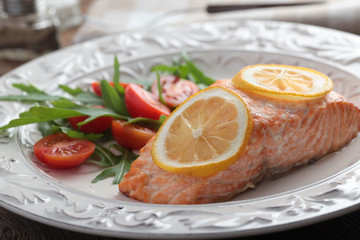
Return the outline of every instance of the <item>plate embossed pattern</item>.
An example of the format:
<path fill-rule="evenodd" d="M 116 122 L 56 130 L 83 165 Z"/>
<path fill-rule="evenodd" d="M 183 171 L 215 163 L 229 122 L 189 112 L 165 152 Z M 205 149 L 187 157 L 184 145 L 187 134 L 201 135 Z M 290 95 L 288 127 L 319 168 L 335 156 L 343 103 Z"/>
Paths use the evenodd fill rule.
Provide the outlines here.
<path fill-rule="evenodd" d="M 357 138 L 346 148 L 338 153 L 332 154 L 329 158 L 347 157 L 346 167 L 339 167 L 341 171 L 336 171 L 298 188 L 270 195 L 215 204 L 192 206 L 154 205 L 129 201 L 124 197 L 120 199 L 103 197 L 88 193 L 64 184 L 50 174 L 52 170 L 43 167 L 39 169 L 32 153 L 32 145 L 39 136 L 33 126 L 26 126 L 18 129 L 12 129 L 7 133 L 0 136 L 0 205 L 20 214 L 41 222 L 77 231 L 118 237 L 167 238 L 207 238 L 219 236 L 242 236 L 250 234 L 269 232 L 306 224 L 310 221 L 319 221 L 327 215 L 334 216 L 357 207 L 360 202 L 360 164 L 356 162 L 360 157 L 360 150 L 356 149 L 360 142 Z M 208 69 L 211 76 L 229 78 L 245 65 L 260 63 L 279 63 L 305 66 L 315 68 L 331 76 L 334 81 L 336 90 L 360 106 L 359 62 L 360 56 L 360 38 L 350 34 L 306 25 L 277 22 L 251 21 L 222 21 L 213 22 L 195 23 L 189 26 L 170 26 L 160 29 L 128 32 L 106 37 L 74 46 L 45 56 L 29 63 L 2 77 L 0 94 L 18 93 L 10 84 L 17 82 L 30 82 L 49 92 L 58 93 L 57 84 L 86 87 L 93 79 L 110 78 L 112 71 L 112 57 L 116 54 L 122 64 L 121 69 L 124 81 L 132 79 L 151 79 L 150 68 L 159 63 L 169 63 L 173 57 L 186 50 L 191 58 L 204 69 Z M 0 103 L 0 124 L 4 124 L 28 107 L 24 104 L 16 103 Z"/>

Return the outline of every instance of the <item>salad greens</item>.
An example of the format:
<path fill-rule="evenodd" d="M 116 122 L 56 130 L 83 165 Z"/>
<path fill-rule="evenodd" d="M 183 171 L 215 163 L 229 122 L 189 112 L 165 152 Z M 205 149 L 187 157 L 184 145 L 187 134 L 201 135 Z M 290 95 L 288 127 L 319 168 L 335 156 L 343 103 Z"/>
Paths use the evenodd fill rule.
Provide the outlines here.
<path fill-rule="evenodd" d="M 207 76 L 191 61 L 189 57 L 186 53 L 182 53 L 182 57 L 181 59 L 175 58 L 173 59 L 173 63 L 171 66 L 167 65 L 159 65 L 154 67 L 151 71 L 157 71 L 177 76 L 183 79 L 187 79 L 192 81 L 196 83 L 198 85 L 199 89 L 203 89 L 209 86 L 215 82 L 215 80 Z"/>
<path fill-rule="evenodd" d="M 167 105 L 163 97 L 162 96 L 162 88 L 160 80 L 160 74 L 158 70 L 156 70 L 157 82 L 157 90 L 158 88 L 159 99 L 162 104 Z"/>
<path fill-rule="evenodd" d="M 104 101 L 104 105 L 108 108 L 113 110 L 123 116 L 129 116 L 128 112 L 125 105 L 125 102 L 117 90 L 116 85 L 120 85 L 115 83 L 114 84 L 115 87 L 113 87 L 105 80 L 101 80 L 100 85 L 101 87 L 102 97 Z"/>
<path fill-rule="evenodd" d="M 125 91 L 124 87 L 120 85 L 120 65 L 116 55 L 114 58 L 114 73 L 112 81 L 115 87 L 110 85 L 108 81 L 104 79 L 100 81 L 102 97 L 100 97 L 91 91 L 82 89 L 78 87 L 73 88 L 63 85 L 57 85 L 61 90 L 71 97 L 52 95 L 47 93 L 30 84 L 14 83 L 13 87 L 21 90 L 24 94 L 16 95 L 0 96 L 0 101 L 16 101 L 35 104 L 29 110 L 20 113 L 18 118 L 12 120 L 6 125 L 0 127 L 0 131 L 24 125 L 36 123 L 39 131 L 45 136 L 58 132 L 66 133 L 69 137 L 90 140 L 97 145 L 92 157 L 87 161 L 97 165 L 103 169 L 100 174 L 95 177 L 92 182 L 94 183 L 113 176 L 113 183 L 118 184 L 129 170 L 131 163 L 138 157 L 132 151 L 117 144 L 111 144 L 107 147 L 102 146 L 112 140 L 110 131 L 101 134 L 85 133 L 72 128 L 67 120 L 68 118 L 80 116 L 90 116 L 78 124 L 79 127 L 99 117 L 108 116 L 125 121 L 125 124 L 136 124 L 157 130 L 166 118 L 163 114 L 158 120 L 140 117 L 131 118 L 126 107 L 125 100 Z M 202 89 L 210 85 L 216 81 L 204 75 L 195 65 L 184 52 L 181 59 L 174 59 L 172 65 L 159 65 L 150 70 L 156 72 L 160 101 L 164 103 L 161 94 L 160 73 L 176 75 L 181 78 L 190 80 L 194 82 Z M 103 108 L 94 108 L 94 106 L 106 106 Z"/>
<path fill-rule="evenodd" d="M 130 168 L 131 164 L 138 156 L 127 149 L 121 146 L 116 144 L 112 144 L 107 148 L 97 145 L 95 151 L 96 156 L 100 159 L 96 161 L 92 159 L 88 161 L 98 165 L 107 168 L 104 170 L 92 180 L 92 184 L 110 177 L 114 177 L 113 184 L 118 184 L 122 180 L 123 176 L 127 173 Z M 114 149 L 120 152 L 119 156 L 115 154 L 110 149 Z"/>

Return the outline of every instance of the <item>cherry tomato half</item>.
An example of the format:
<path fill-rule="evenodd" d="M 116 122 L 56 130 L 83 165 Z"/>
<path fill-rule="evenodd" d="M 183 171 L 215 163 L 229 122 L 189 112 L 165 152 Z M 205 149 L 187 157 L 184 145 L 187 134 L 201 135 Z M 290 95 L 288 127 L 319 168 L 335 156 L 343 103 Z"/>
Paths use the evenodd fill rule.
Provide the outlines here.
<path fill-rule="evenodd" d="M 189 97 L 195 93 L 199 91 L 198 86 L 193 82 L 189 80 L 181 79 L 179 77 L 172 75 L 169 75 L 160 77 L 160 81 L 162 92 L 162 96 L 167 105 L 171 107 L 175 107 L 179 105 L 183 102 Z M 158 87 L 157 80 L 152 83 L 151 91 L 153 95 L 159 97 Z"/>
<path fill-rule="evenodd" d="M 101 97 L 102 96 L 100 82 L 95 82 L 91 83 L 91 85 L 93 92 L 97 95 Z M 124 87 L 125 90 L 126 88 L 128 84 L 129 83 L 125 83 L 121 82 L 119 84 Z M 114 86 L 114 83 L 113 82 L 109 82 L 110 85 L 113 86 Z"/>
<path fill-rule="evenodd" d="M 162 114 L 163 115 L 168 116 L 172 111 L 166 106 L 162 104 L 149 92 L 139 86 L 140 85 L 129 83 L 125 91 L 125 101 L 127 109 L 131 117 L 135 118 L 136 117 L 143 117 L 158 120 Z"/>
<path fill-rule="evenodd" d="M 41 139 L 37 142 L 35 144 L 33 148 L 35 156 L 42 162 L 48 166 L 54 168 L 68 168 L 77 166 L 83 162 L 94 152 L 95 148 L 95 144 L 87 140 L 84 140 L 72 138 L 63 133 L 55 133 Z"/>
<path fill-rule="evenodd" d="M 102 133 L 111 127 L 111 123 L 113 119 L 112 117 L 108 117 L 104 116 L 105 117 L 99 117 L 93 120 L 88 123 L 81 126 L 80 126 L 80 131 L 86 133 L 93 133 L 97 134 Z M 77 117 L 72 117 L 68 119 L 72 127 L 76 130 L 79 130 L 79 126 L 77 124 L 87 119 L 90 116 L 75 116 Z"/>
<path fill-rule="evenodd" d="M 148 128 L 133 124 L 128 124 L 124 125 L 125 122 L 120 120 L 113 120 L 111 129 L 113 138 L 114 138 L 117 143 L 127 148 L 134 149 L 139 149 L 143 147 L 156 133 L 156 131 Z"/>

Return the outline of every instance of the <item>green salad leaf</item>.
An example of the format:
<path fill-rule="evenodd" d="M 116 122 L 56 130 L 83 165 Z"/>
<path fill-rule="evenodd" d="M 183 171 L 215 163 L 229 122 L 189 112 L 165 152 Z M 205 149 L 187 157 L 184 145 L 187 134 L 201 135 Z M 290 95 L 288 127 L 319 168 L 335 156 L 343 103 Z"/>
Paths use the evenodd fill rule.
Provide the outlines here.
<path fill-rule="evenodd" d="M 14 95 L 0 96 L 0 101 L 15 101 L 33 103 L 50 101 L 53 101 L 61 99 L 63 97 L 53 95 L 49 95 L 41 93 L 30 93 L 26 95 Z"/>
<path fill-rule="evenodd" d="M 34 106 L 29 109 L 29 111 L 24 112 L 19 115 L 19 118 L 11 120 L 7 125 L 0 127 L 0 130 L 2 130 L 14 127 L 30 124 L 56 120 L 59 119 L 65 119 L 73 117 L 86 115 L 90 117 L 78 124 L 80 126 L 89 122 L 96 118 L 103 116 L 112 116 L 112 117 L 124 120 L 128 120 L 129 118 L 118 114 L 110 109 L 104 108 L 96 108 L 80 105 L 72 105 L 71 108 L 55 107 Z M 64 99 L 63 103 L 65 102 L 71 106 L 70 102 L 65 101 Z"/>
<path fill-rule="evenodd" d="M 60 123 L 58 122 L 59 120 L 55 121 L 50 121 L 38 123 L 38 129 L 42 134 L 43 136 L 47 136 L 54 133 L 61 132 L 66 133 L 69 137 L 74 138 L 82 139 L 86 140 L 93 141 L 97 140 L 103 137 L 104 134 L 96 134 L 90 133 L 86 134 L 80 131 L 75 130 L 70 127 L 67 127 L 67 125 L 64 121 Z"/>
<path fill-rule="evenodd" d="M 157 120 L 150 119 L 141 117 L 133 118 L 124 123 L 125 124 L 136 124 L 156 130 L 158 130 L 163 123 L 165 121 L 166 117 L 165 115 L 161 115 L 159 119 Z"/>
<path fill-rule="evenodd" d="M 65 92 L 73 96 L 76 96 L 80 94 L 85 93 L 85 91 L 79 87 L 75 88 L 76 89 L 70 88 L 71 87 L 65 85 L 59 84 L 58 87 L 62 89 Z"/>
<path fill-rule="evenodd" d="M 124 97 L 123 96 L 125 92 L 125 91 L 124 87 L 119 84 L 120 82 L 120 74 L 121 76 L 120 68 L 120 64 L 117 57 L 115 55 L 114 60 L 114 71 L 113 80 L 114 86 L 117 91 L 120 95 L 120 97 Z"/>
<path fill-rule="evenodd" d="M 156 70 L 157 82 L 158 93 L 160 102 L 165 105 L 167 105 L 167 104 L 162 96 L 162 86 L 161 84 L 159 71 Z"/>
<path fill-rule="evenodd" d="M 113 177 L 113 184 L 119 184 L 123 178 L 125 174 L 129 171 L 131 164 L 138 156 L 130 151 L 130 150 L 123 147 L 119 145 L 114 144 L 109 146 L 109 148 L 105 148 L 97 144 L 94 154 L 98 160 L 94 160 L 92 159 L 88 161 L 98 165 L 102 167 L 107 167 L 98 175 L 92 180 L 92 183 L 95 183 L 110 177 Z M 121 154 L 116 154 L 112 151 L 113 149 Z"/>
<path fill-rule="evenodd" d="M 42 91 L 33 85 L 31 84 L 27 85 L 20 83 L 14 83 L 12 86 L 29 94 L 47 94 L 43 91 Z"/>
<path fill-rule="evenodd" d="M 100 83 L 102 95 L 102 97 L 104 101 L 106 107 L 113 110 L 118 113 L 124 116 L 129 116 L 124 100 L 121 98 L 119 94 L 114 87 L 111 86 L 106 80 L 102 80 Z"/>
<path fill-rule="evenodd" d="M 34 86 L 32 84 L 28 85 L 16 83 L 12 85 L 27 94 L 17 95 L 12 95 L 0 96 L 0 101 L 16 101 L 32 103 L 41 103 L 51 101 L 57 101 L 63 99 L 68 99 L 62 96 L 50 95 L 38 89 Z M 86 92 L 79 89 L 81 88 L 72 89 L 69 87 L 62 85 L 58 85 L 61 89 L 73 96 L 72 101 L 90 105 L 103 105 L 104 103 L 102 98 L 91 92 Z"/>
<path fill-rule="evenodd" d="M 196 66 L 190 59 L 186 53 L 183 53 L 182 56 L 185 62 L 185 63 L 189 70 L 189 76 L 190 80 L 192 80 L 197 84 L 202 84 L 206 86 L 209 86 L 215 82 L 216 81 L 209 77 L 208 77 L 198 68 Z"/>
<path fill-rule="evenodd" d="M 196 66 L 194 62 L 190 60 L 189 56 L 185 53 L 182 53 L 182 58 L 180 59 L 175 59 L 173 60 L 173 64 L 171 66 L 167 65 L 159 65 L 152 68 L 151 71 L 155 72 L 159 71 L 160 72 L 178 76 L 179 77 L 183 79 L 187 79 L 192 81 L 198 85 L 199 89 L 203 89 L 211 85 L 215 82 L 215 80 L 207 76 Z"/>

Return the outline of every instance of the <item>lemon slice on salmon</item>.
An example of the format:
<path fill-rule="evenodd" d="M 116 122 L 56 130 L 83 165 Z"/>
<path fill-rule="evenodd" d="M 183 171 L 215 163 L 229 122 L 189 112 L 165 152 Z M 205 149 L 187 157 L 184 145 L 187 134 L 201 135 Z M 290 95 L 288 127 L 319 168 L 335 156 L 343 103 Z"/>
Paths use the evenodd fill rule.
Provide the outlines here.
<path fill-rule="evenodd" d="M 264 95 L 280 98 L 317 98 L 325 95 L 333 89 L 333 84 L 331 79 L 324 74 L 309 68 L 284 65 L 252 65 L 244 68 L 233 77 L 232 81 L 235 86 L 253 92 Z"/>
<path fill-rule="evenodd" d="M 231 91 L 221 87 L 210 87 L 195 94 L 189 98 L 174 111 L 164 122 L 158 132 L 154 140 L 151 154 L 155 164 L 166 171 L 200 177 L 212 175 L 227 168 L 237 160 L 238 160 L 245 148 L 252 128 L 252 119 L 246 104 L 240 96 Z"/>

